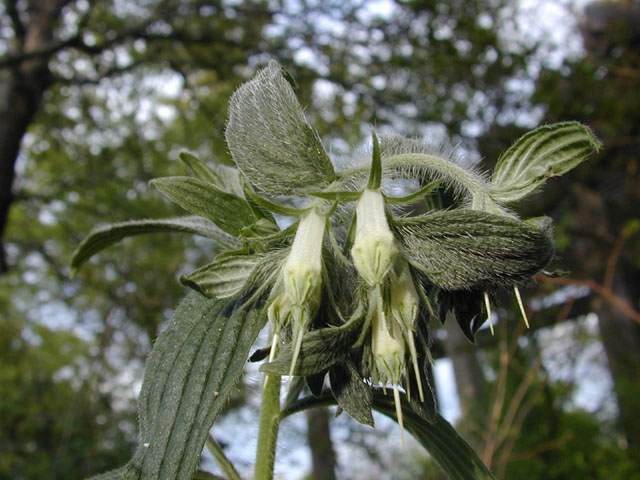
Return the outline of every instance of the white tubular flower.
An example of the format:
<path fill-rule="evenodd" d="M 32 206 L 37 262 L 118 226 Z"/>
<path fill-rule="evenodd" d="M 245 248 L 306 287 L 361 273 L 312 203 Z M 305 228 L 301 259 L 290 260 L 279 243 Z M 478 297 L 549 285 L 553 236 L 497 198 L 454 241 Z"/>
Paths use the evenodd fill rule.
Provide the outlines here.
<path fill-rule="evenodd" d="M 383 195 L 379 190 L 365 189 L 358 202 L 356 212 L 356 231 L 355 240 L 351 252 L 355 267 L 362 278 L 371 286 L 380 284 L 388 272 L 398 252 L 393 234 L 390 229 L 385 215 Z"/>
<path fill-rule="evenodd" d="M 302 216 L 289 254 L 282 270 L 280 281 L 280 286 L 275 287 L 277 293 L 268 309 L 268 317 L 273 327 L 272 349 L 269 360 L 273 360 L 281 328 L 291 321 L 294 348 L 292 361 L 289 375 L 293 374 L 300 350 L 303 335 L 307 328 L 320 303 L 321 297 L 322 275 L 322 245 L 327 218 L 318 214 L 312 209 Z"/>
<path fill-rule="evenodd" d="M 302 216 L 289 254 L 283 269 L 283 279 L 285 290 L 293 305 L 300 306 L 311 304 L 318 305 L 322 281 L 322 246 L 326 222 L 326 217 L 318 215 L 314 208 Z"/>

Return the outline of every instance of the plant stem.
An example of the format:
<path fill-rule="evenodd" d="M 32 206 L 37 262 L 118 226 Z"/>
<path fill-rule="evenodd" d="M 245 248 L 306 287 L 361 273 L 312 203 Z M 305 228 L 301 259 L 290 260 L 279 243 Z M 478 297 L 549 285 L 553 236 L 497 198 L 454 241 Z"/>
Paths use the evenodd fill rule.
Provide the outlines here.
<path fill-rule="evenodd" d="M 276 446 L 280 416 L 280 404 L 279 400 L 280 392 L 280 375 L 266 374 L 264 383 L 262 399 L 260 420 L 255 469 L 255 480 L 272 480 L 274 467 Z"/>
<path fill-rule="evenodd" d="M 209 435 L 205 444 L 207 448 L 214 458 L 222 471 L 229 480 L 242 480 L 236 469 L 224 453 L 221 447 L 209 433 Z"/>

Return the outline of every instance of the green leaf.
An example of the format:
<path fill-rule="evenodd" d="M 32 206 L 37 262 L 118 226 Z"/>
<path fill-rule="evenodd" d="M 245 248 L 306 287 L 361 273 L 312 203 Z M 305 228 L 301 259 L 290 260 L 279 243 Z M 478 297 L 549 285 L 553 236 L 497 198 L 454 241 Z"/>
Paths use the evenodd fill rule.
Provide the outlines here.
<path fill-rule="evenodd" d="M 318 135 L 305 120 L 302 110 L 291 87 L 282 75 L 280 65 L 273 60 L 250 81 L 242 85 L 231 98 L 229 110 L 229 119 L 226 131 L 227 143 L 237 166 L 248 180 L 259 190 L 272 195 L 295 195 L 311 188 L 322 188 L 332 182 L 335 177 L 335 173 Z"/>
<path fill-rule="evenodd" d="M 227 403 L 230 395 L 242 372 L 250 349 L 266 320 L 263 310 L 249 310 L 239 307 L 240 302 L 226 302 L 210 300 L 195 292 L 188 295 L 177 308 L 167 329 L 159 336 L 148 359 L 138 405 L 140 424 L 140 444 L 134 456 L 127 466 L 122 480 L 191 479 L 196 470 L 204 444 L 214 420 Z"/>
<path fill-rule="evenodd" d="M 101 474 L 90 477 L 85 480 L 121 480 L 128 467 L 124 466 Z"/>
<path fill-rule="evenodd" d="M 341 202 L 346 202 L 357 201 L 361 197 L 362 193 L 361 191 L 314 191 L 312 192 L 308 192 L 308 195 L 328 200 L 336 201 Z"/>
<path fill-rule="evenodd" d="M 196 471 L 192 478 L 192 480 L 228 480 L 227 478 L 212 474 L 212 473 L 203 470 L 199 470 L 197 471 Z"/>
<path fill-rule="evenodd" d="M 329 371 L 332 393 L 339 406 L 357 421 L 365 425 L 374 426 L 374 421 L 372 413 L 372 390 L 370 386 L 365 384 L 361 376 L 357 371 L 352 362 L 349 361 L 335 364 Z"/>
<path fill-rule="evenodd" d="M 293 374 L 307 376 L 323 370 L 344 359 L 349 353 L 351 348 L 358 338 L 359 328 L 362 322 L 360 317 L 356 317 L 339 327 L 334 327 L 312 330 L 303 336 L 302 343 Z M 293 355 L 292 344 L 285 345 L 276 358 L 271 362 L 262 365 L 259 371 L 279 375 L 289 375 Z"/>
<path fill-rule="evenodd" d="M 514 143 L 499 159 L 494 170 L 491 182 L 491 195 L 494 200 L 502 202 L 512 202 L 520 199 L 532 193 L 544 184 L 547 178 L 564 174 L 582 162 L 591 154 L 598 151 L 601 145 L 589 128 L 577 122 L 566 122 L 540 127 L 527 133 Z"/>
<path fill-rule="evenodd" d="M 216 172 L 219 176 L 223 184 L 217 186 L 228 193 L 232 193 L 241 198 L 245 198 L 245 185 L 246 183 L 243 179 L 238 169 L 234 167 L 222 164 L 218 164 L 216 167 Z"/>
<path fill-rule="evenodd" d="M 258 263 L 259 258 L 254 255 L 248 255 L 243 251 L 239 252 L 225 252 L 217 256 L 214 261 L 180 278 L 181 283 L 198 291 L 209 298 L 215 298 L 222 299 L 234 296 L 240 293 L 247 283 L 248 278 L 254 270 Z"/>
<path fill-rule="evenodd" d="M 490 197 L 488 185 L 482 176 L 473 169 L 463 167 L 444 151 L 422 143 L 416 140 L 404 138 L 398 135 L 385 135 L 380 137 L 380 151 L 386 178 L 406 179 L 417 180 L 422 184 L 426 184 L 442 178 L 442 187 L 452 193 L 461 200 L 467 201 L 478 210 L 497 212 L 503 212 L 504 208 L 499 205 Z M 337 187 L 355 184 L 360 184 L 369 169 L 365 166 L 360 166 L 355 168 L 340 172 L 340 178 Z"/>
<path fill-rule="evenodd" d="M 412 408 L 405 395 L 401 393 L 401 403 L 403 415 L 404 426 L 414 437 L 433 457 L 447 474 L 451 480 L 494 480 L 494 477 L 474 451 L 446 420 L 437 413 L 432 421 L 427 421 Z M 376 410 L 397 421 L 394 402 L 392 397 L 376 392 L 373 397 L 373 405 Z"/>
<path fill-rule="evenodd" d="M 404 254 L 412 265 L 421 270 L 431 283 L 446 290 L 479 289 L 502 285 L 509 286 L 526 280 L 546 266 L 554 255 L 549 223 L 544 223 L 544 229 L 510 217 L 472 210 L 460 209 L 394 220 L 395 225 L 405 247 Z"/>
<path fill-rule="evenodd" d="M 181 161 L 183 161 L 192 174 L 197 178 L 217 186 L 224 190 L 222 178 L 212 169 L 203 162 L 193 155 L 187 152 L 180 152 L 179 157 Z"/>
<path fill-rule="evenodd" d="M 382 164 L 380 146 L 375 130 L 372 130 L 372 139 L 373 143 L 372 158 L 371 168 L 367 188 L 371 190 L 377 190 L 380 188 L 382 177 Z"/>
<path fill-rule="evenodd" d="M 254 192 L 249 187 L 245 192 L 245 197 L 249 202 L 253 202 L 260 210 L 285 216 L 299 216 L 305 213 L 309 209 L 304 209 L 286 206 L 269 200 Z"/>
<path fill-rule="evenodd" d="M 440 185 L 443 181 L 445 180 L 441 178 L 429 183 L 423 187 L 412 193 L 408 195 L 400 197 L 387 196 L 387 195 L 384 196 L 385 202 L 389 204 L 400 205 L 414 202 L 423 198 L 428 195 Z"/>
<path fill-rule="evenodd" d="M 411 406 L 404 393 L 400 393 L 403 416 L 404 426 L 438 463 L 451 480 L 495 480 L 492 474 L 469 445 L 441 415 L 437 414 L 430 420 L 426 419 Z M 336 404 L 336 400 L 328 392 L 319 397 L 307 397 L 300 399 L 286 407 L 281 414 L 281 418 L 285 418 L 293 414 L 311 408 Z M 393 396 L 383 394 L 379 389 L 375 389 L 373 396 L 373 408 L 392 419 L 397 421 Z"/>
<path fill-rule="evenodd" d="M 205 442 L 208 451 L 211 453 L 219 467 L 229 480 L 241 480 L 241 478 L 234 466 L 224 453 L 224 452 L 220 444 L 209 434 Z"/>
<path fill-rule="evenodd" d="M 196 214 L 209 219 L 225 231 L 235 236 L 239 235 L 243 228 L 255 222 L 257 218 L 247 202 L 235 195 L 224 191 L 212 185 L 197 179 L 188 177 L 166 177 L 153 180 L 149 183 L 170 199 L 189 211 Z"/>
<path fill-rule="evenodd" d="M 129 221 L 96 228 L 83 240 L 74 253 L 71 260 L 72 276 L 93 255 L 127 237 L 144 234 L 163 232 L 179 232 L 190 233 L 213 239 L 222 247 L 226 249 L 238 247 L 235 239 L 207 220 L 196 216 L 181 217 L 162 219 L 149 219 Z"/>
<path fill-rule="evenodd" d="M 215 165 L 215 169 L 210 167 L 193 155 L 187 152 L 182 152 L 178 155 L 194 176 L 204 181 L 212 184 L 225 192 L 234 194 L 240 198 L 244 198 L 244 183 L 239 172 L 236 168 L 222 164 Z"/>

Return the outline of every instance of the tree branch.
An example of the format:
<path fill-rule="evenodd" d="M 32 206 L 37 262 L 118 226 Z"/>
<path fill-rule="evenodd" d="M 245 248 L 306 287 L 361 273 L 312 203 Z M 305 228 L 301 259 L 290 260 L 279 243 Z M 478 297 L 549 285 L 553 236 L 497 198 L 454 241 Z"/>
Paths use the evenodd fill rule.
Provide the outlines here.
<path fill-rule="evenodd" d="M 21 43 L 26 33 L 24 25 L 21 20 L 19 14 L 16 7 L 17 1 L 15 0 L 5 0 L 5 6 L 6 10 L 13 26 L 14 33 L 17 39 L 19 39 Z"/>
<path fill-rule="evenodd" d="M 640 313 L 636 310 L 623 299 L 615 294 L 609 289 L 598 283 L 592 280 L 583 280 L 566 277 L 558 278 L 551 278 L 538 274 L 535 279 L 553 284 L 562 285 L 585 286 L 587 287 L 599 295 L 610 304 L 622 313 L 636 322 L 640 325 Z"/>

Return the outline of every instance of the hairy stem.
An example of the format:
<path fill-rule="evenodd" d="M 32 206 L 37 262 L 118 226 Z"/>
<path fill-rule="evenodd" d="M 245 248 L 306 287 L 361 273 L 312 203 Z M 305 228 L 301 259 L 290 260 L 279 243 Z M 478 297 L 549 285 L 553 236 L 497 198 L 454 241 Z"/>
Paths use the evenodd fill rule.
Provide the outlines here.
<path fill-rule="evenodd" d="M 280 392 L 280 375 L 266 374 L 264 383 L 262 399 L 258 441 L 256 459 L 255 476 L 255 480 L 271 480 L 273 476 L 275 458 L 275 454 L 280 416 L 280 404 L 279 400 Z"/>

